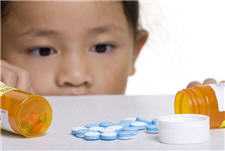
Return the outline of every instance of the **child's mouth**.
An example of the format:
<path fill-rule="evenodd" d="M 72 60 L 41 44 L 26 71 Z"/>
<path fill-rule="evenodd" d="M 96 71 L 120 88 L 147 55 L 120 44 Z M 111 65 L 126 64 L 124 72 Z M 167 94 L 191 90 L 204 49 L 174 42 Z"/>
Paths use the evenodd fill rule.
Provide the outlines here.
<path fill-rule="evenodd" d="M 65 90 L 61 90 L 60 94 L 65 95 L 71 95 L 75 96 L 86 95 L 90 95 L 90 92 L 86 91 L 88 90 L 80 89 L 69 89 Z"/>

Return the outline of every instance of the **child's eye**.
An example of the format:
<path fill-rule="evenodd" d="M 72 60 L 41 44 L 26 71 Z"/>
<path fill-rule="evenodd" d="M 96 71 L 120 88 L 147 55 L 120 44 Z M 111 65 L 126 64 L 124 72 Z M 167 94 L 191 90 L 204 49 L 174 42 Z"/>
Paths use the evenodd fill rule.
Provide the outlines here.
<path fill-rule="evenodd" d="M 112 51 L 113 49 L 114 47 L 115 49 L 115 45 L 111 44 L 98 44 L 96 45 L 90 50 L 97 53 L 108 53 Z"/>
<path fill-rule="evenodd" d="M 37 48 L 33 48 L 29 49 L 28 53 L 35 56 L 40 56 L 44 57 L 52 55 L 57 53 L 58 52 L 54 49 L 49 47 L 35 47 Z"/>

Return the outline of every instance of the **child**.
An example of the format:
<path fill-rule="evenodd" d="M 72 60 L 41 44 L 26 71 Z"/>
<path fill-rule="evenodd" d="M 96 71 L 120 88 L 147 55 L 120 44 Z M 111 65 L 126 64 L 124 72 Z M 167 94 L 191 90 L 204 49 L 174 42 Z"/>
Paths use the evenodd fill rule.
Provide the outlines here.
<path fill-rule="evenodd" d="M 1 71 L 2 81 L 11 86 L 34 92 L 43 95 L 75 95 L 98 94 L 119 94 L 124 93 L 126 86 L 128 76 L 134 74 L 134 64 L 137 57 L 148 36 L 146 31 L 138 29 L 138 17 L 139 13 L 137 1 L 104 1 L 74 2 L 70 1 L 65 2 L 61 1 L 55 2 L 33 2 L 26 1 L 22 2 L 2 2 L 2 60 Z"/>
<path fill-rule="evenodd" d="M 27 1 L 21 2 L 9 1 L 1 2 L 2 20 L 2 44 L 1 49 L 2 53 L 1 68 L 1 80 L 8 85 L 22 89 L 26 91 L 31 91 L 41 95 L 70 95 L 105 94 L 122 94 L 125 92 L 128 76 L 133 75 L 135 71 L 134 64 L 140 52 L 148 37 L 148 33 L 144 30 L 139 28 L 138 24 L 139 16 L 139 6 L 138 1 L 99 1 L 79 2 L 75 1 L 35 2 Z"/>

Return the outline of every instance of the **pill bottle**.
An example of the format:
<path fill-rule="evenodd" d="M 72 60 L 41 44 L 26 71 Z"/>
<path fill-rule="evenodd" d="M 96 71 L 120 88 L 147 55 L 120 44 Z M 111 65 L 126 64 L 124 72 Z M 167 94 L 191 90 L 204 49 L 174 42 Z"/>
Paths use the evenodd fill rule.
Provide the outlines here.
<path fill-rule="evenodd" d="M 208 85 L 199 85 L 184 89 L 178 92 L 175 97 L 174 105 L 175 113 L 178 114 L 199 114 L 208 115 L 210 118 L 210 128 L 225 128 L 225 84 L 212 84 Z"/>
<path fill-rule="evenodd" d="M 6 85 L 0 81 L 0 115 L 1 129 L 2 129 L 21 135 L 25 137 L 33 137 L 42 135 L 46 132 L 50 125 L 52 120 L 52 110 L 47 100 L 43 97 L 26 92 L 20 90 L 15 88 L 10 87 Z"/>

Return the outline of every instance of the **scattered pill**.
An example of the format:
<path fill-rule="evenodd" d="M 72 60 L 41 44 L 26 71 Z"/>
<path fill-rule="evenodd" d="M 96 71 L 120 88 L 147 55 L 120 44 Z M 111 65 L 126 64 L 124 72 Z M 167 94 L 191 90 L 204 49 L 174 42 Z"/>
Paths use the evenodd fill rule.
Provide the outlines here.
<path fill-rule="evenodd" d="M 113 124 L 113 123 L 108 121 L 104 121 L 99 123 L 90 123 L 84 126 L 77 127 L 73 127 L 71 130 L 71 134 L 76 137 L 79 138 L 90 141 L 99 140 L 99 139 L 107 141 L 112 141 L 118 139 L 122 140 L 126 140 L 135 138 L 138 133 L 143 131 L 144 129 L 147 133 L 152 134 L 157 134 L 159 130 L 158 127 L 158 121 L 155 119 L 146 120 L 140 117 L 136 118 L 132 117 L 130 118 L 126 118 L 122 120 L 117 124 Z"/>
<path fill-rule="evenodd" d="M 90 123 L 84 126 L 87 128 L 94 127 L 98 126 L 98 124 L 96 123 Z"/>
<path fill-rule="evenodd" d="M 103 127 L 95 126 L 91 127 L 87 130 L 92 131 L 101 132 L 105 129 Z"/>
<path fill-rule="evenodd" d="M 159 130 L 156 125 L 148 125 L 147 128 L 147 133 L 153 134 L 157 134 Z"/>
<path fill-rule="evenodd" d="M 75 127 L 71 129 L 73 130 L 72 131 L 71 134 L 79 138 L 83 138 L 85 133 L 89 131 L 88 130 L 86 127 Z"/>
<path fill-rule="evenodd" d="M 149 119 L 148 124 L 152 125 L 156 125 L 157 126 L 158 125 L 158 121 L 155 119 L 151 120 L 150 121 Z"/>
<path fill-rule="evenodd" d="M 138 121 L 146 123 L 149 121 L 145 119 L 140 117 L 138 117 L 137 116 L 136 121 Z"/>
<path fill-rule="evenodd" d="M 136 121 L 137 118 L 135 117 L 130 117 L 123 119 L 123 121 Z"/>
<path fill-rule="evenodd" d="M 102 121 L 104 122 L 100 122 L 99 125 L 101 127 L 105 127 L 103 128 L 111 126 L 114 124 L 112 122 Z"/>
<path fill-rule="evenodd" d="M 86 132 L 84 135 L 84 139 L 87 140 L 91 141 L 94 140 L 99 140 L 100 138 L 100 133 L 98 132 Z"/>
<path fill-rule="evenodd" d="M 136 118 L 134 117 L 129 117 L 131 118 L 126 118 L 120 121 L 120 124 L 130 124 L 132 122 L 136 121 Z"/>
<path fill-rule="evenodd" d="M 78 132 L 82 130 L 86 130 L 87 128 L 82 126 L 80 127 L 72 127 L 71 132 L 72 136 L 73 135 Z"/>
<path fill-rule="evenodd" d="M 106 128 L 105 127 L 105 131 L 119 131 L 123 129 L 123 126 L 119 125 L 112 125 L 114 126 L 110 126 Z"/>
<path fill-rule="evenodd" d="M 108 141 L 117 139 L 117 133 L 115 132 L 105 132 L 101 134 L 100 137 L 101 140 L 108 140 Z"/>
<path fill-rule="evenodd" d="M 136 132 L 140 129 L 138 127 L 126 126 L 128 127 L 123 127 L 122 131 L 123 130 L 124 131 L 132 131 Z"/>
<path fill-rule="evenodd" d="M 132 139 L 136 136 L 134 135 L 137 135 L 137 132 L 135 131 L 122 131 L 124 130 L 118 132 L 118 137 L 117 135 L 118 139 L 124 140 L 131 139 Z"/>
<path fill-rule="evenodd" d="M 145 130 L 147 125 L 146 123 L 138 121 L 134 121 L 136 122 L 132 122 L 130 125 L 131 127 L 135 127 L 139 130 Z"/>

